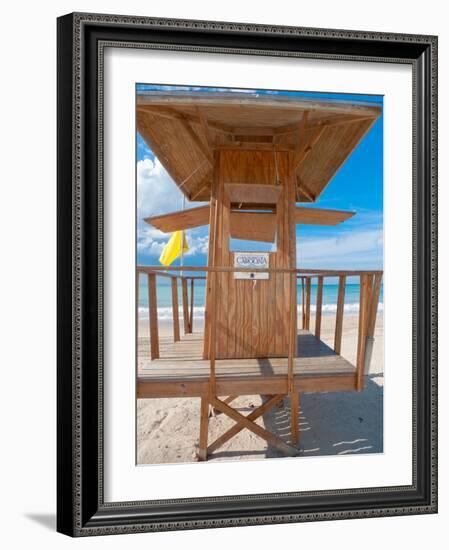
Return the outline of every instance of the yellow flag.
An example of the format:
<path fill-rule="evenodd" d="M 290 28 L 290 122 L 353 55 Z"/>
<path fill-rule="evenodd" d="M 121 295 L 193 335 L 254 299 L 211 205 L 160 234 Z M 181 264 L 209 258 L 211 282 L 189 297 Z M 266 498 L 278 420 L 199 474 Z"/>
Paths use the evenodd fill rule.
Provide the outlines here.
<path fill-rule="evenodd" d="M 185 233 L 181 230 L 173 233 L 164 248 L 159 259 L 160 263 L 166 266 L 170 265 L 178 256 L 180 256 L 182 251 L 186 252 L 189 250 L 184 234 Z"/>

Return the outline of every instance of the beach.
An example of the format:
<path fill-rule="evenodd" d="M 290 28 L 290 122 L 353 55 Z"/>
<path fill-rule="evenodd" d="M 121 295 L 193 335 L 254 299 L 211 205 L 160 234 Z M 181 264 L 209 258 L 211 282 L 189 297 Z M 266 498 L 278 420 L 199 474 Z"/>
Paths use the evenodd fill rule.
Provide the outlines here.
<path fill-rule="evenodd" d="M 372 359 L 365 389 L 361 392 L 300 393 L 299 429 L 300 433 L 299 456 L 318 456 L 375 453 L 383 453 L 383 389 L 384 379 L 383 356 L 383 316 L 380 312 L 377 318 Z M 137 464 L 151 464 L 193 462 L 197 461 L 200 411 L 200 398 L 156 399 L 137 399 Z M 284 455 L 248 430 L 243 430 L 219 449 L 207 460 L 244 460 L 280 457 Z M 286 397 L 283 402 L 258 419 L 258 423 L 289 442 L 290 434 L 290 401 Z M 345 313 L 344 319 L 341 355 L 355 365 L 358 325 L 358 314 Z M 139 369 L 148 361 L 148 319 L 142 318 L 139 323 L 138 354 Z M 209 420 L 209 443 L 214 440 L 235 423 L 226 416 L 220 413 Z M 243 396 L 233 401 L 232 406 L 246 416 L 263 402 L 264 396 Z M 328 346 L 333 346 L 335 315 L 324 315 L 322 319 L 321 338 Z M 169 337 L 172 333 L 171 322 L 167 320 L 159 322 L 159 335 Z M 194 319 L 194 332 L 203 330 L 202 319 Z M 312 314 L 310 327 L 313 332 L 315 319 Z"/>

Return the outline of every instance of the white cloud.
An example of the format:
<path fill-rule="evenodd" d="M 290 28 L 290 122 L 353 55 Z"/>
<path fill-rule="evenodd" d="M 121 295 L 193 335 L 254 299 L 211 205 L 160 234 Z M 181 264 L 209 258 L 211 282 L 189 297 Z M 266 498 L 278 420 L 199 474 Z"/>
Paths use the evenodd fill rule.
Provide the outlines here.
<path fill-rule="evenodd" d="M 362 231 L 364 230 L 342 233 L 333 237 L 320 237 L 307 239 L 303 239 L 299 236 L 297 244 L 297 262 L 300 267 L 309 267 L 322 268 L 331 267 L 336 269 L 341 268 L 350 268 L 355 269 L 358 267 L 362 268 L 368 265 L 375 267 L 382 267 L 383 249 L 383 232 L 381 228 Z"/>
<path fill-rule="evenodd" d="M 137 162 L 137 209 L 138 223 L 141 223 L 143 218 L 153 215 L 175 211 L 182 208 L 182 194 L 170 176 L 156 157 L 154 160 L 147 158 Z"/>
<path fill-rule="evenodd" d="M 158 257 L 168 240 L 169 235 L 145 223 L 143 219 L 149 216 L 182 210 L 183 196 L 177 186 L 157 158 L 153 160 L 147 158 L 137 163 L 137 244 L 138 252 L 154 257 Z M 187 239 L 189 250 L 185 255 L 207 254 L 208 242 L 207 230 L 199 229 L 187 232 Z M 187 199 L 185 203 L 187 208 L 191 204 Z M 202 203 L 194 203 L 197 205 Z"/>

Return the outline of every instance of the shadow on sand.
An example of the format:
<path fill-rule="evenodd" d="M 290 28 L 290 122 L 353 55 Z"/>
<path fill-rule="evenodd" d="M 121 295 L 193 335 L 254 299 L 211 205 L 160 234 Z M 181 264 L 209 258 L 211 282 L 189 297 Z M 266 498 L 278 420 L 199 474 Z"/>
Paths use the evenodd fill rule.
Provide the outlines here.
<path fill-rule="evenodd" d="M 374 380 L 377 375 L 372 375 L 367 378 L 366 387 L 362 392 L 340 392 L 306 393 L 300 395 L 299 432 L 300 436 L 298 456 L 319 456 L 376 453 L 383 453 L 383 387 L 378 385 Z M 279 407 L 275 407 L 263 416 L 264 425 L 269 430 L 291 444 L 290 416 L 290 402 L 287 397 Z M 285 456 L 277 449 L 269 444 L 265 457 L 270 458 Z"/>

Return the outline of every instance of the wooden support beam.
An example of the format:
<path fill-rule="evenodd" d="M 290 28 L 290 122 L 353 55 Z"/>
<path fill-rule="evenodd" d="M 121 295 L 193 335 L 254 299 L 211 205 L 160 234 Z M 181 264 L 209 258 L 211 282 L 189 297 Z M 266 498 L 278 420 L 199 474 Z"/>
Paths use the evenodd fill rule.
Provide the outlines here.
<path fill-rule="evenodd" d="M 208 446 L 207 451 L 208 454 L 212 454 L 216 450 L 219 448 L 233 437 L 245 428 L 239 424 L 234 425 L 215 440 L 212 444 Z M 246 418 L 251 421 L 254 421 L 258 418 L 264 414 L 274 406 L 281 402 L 284 396 L 281 394 L 272 396 L 264 403 L 259 407 L 251 412 Z M 223 401 L 228 404 L 227 400 Z"/>
<path fill-rule="evenodd" d="M 207 119 L 202 111 L 199 106 L 196 106 L 196 111 L 200 122 L 200 126 L 204 137 L 209 149 L 209 154 L 212 159 L 214 145 L 209 127 Z"/>
<path fill-rule="evenodd" d="M 319 126 L 314 130 L 313 134 L 306 145 L 298 152 L 294 161 L 293 172 L 295 173 L 307 157 L 320 138 L 327 126 Z"/>
<path fill-rule="evenodd" d="M 320 339 L 321 329 L 322 308 L 323 294 L 323 277 L 319 275 L 318 279 L 317 294 L 316 310 L 315 323 L 315 334 L 316 338 Z"/>
<path fill-rule="evenodd" d="M 189 311 L 188 296 L 187 279 L 184 277 L 181 278 L 182 288 L 182 299 L 183 315 L 184 329 L 184 333 L 187 334 L 191 333 L 189 318 Z"/>
<path fill-rule="evenodd" d="M 185 112 L 181 113 L 172 108 L 153 105 L 138 105 L 137 110 L 138 114 L 149 114 L 172 120 L 178 121 L 185 119 L 192 123 L 200 123 L 199 117 L 195 115 Z M 226 134 L 233 134 L 233 128 L 215 121 L 208 121 L 209 127 L 218 132 Z"/>
<path fill-rule="evenodd" d="M 244 428 L 246 428 L 272 445 L 277 448 L 282 452 L 289 456 L 297 456 L 298 452 L 297 450 L 286 443 L 279 437 L 260 426 L 235 410 L 215 397 L 211 397 L 210 402 L 216 409 L 220 410 Z"/>
<path fill-rule="evenodd" d="M 218 151 L 234 150 L 245 151 L 267 151 L 271 152 L 275 151 L 280 152 L 290 152 L 293 150 L 293 146 L 289 145 L 283 145 L 278 143 L 274 146 L 272 142 L 267 143 L 242 141 L 233 141 L 228 143 L 224 143 L 220 145 L 217 145 L 213 148 Z"/>
<path fill-rule="evenodd" d="M 180 333 L 179 316 L 178 293 L 178 282 L 176 277 L 171 279 L 172 301 L 173 330 L 173 334 L 174 342 L 180 341 Z"/>
<path fill-rule="evenodd" d="M 149 313 L 149 322 L 150 344 L 150 356 L 151 360 L 159 358 L 159 346 L 158 323 L 157 304 L 156 281 L 156 275 L 152 274 L 148 274 L 148 291 Z"/>
<path fill-rule="evenodd" d="M 382 274 L 378 273 L 373 275 L 373 280 L 369 305 L 368 306 L 368 312 L 366 344 L 364 363 L 364 373 L 365 375 L 369 374 L 369 371 L 374 343 L 374 335 L 380 290 L 382 278 Z"/>
<path fill-rule="evenodd" d="M 345 296 L 346 276 L 342 275 L 344 276 L 339 276 L 339 283 L 337 304 L 336 317 L 335 327 L 334 346 L 334 351 L 340 356 L 341 350 L 342 334 L 343 324 L 344 306 Z"/>
<path fill-rule="evenodd" d="M 382 279 L 382 274 L 377 272 L 374 276 L 373 288 L 369 313 L 368 327 L 367 334 L 369 337 L 373 337 L 374 333 L 377 314 L 380 291 Z"/>
<path fill-rule="evenodd" d="M 303 112 L 303 114 L 302 118 L 298 126 L 297 131 L 301 134 L 305 131 L 308 118 L 309 114 L 309 110 L 307 110 Z M 295 146 L 294 153 L 298 153 L 300 149 L 301 140 L 298 140 L 297 144 Z"/>
<path fill-rule="evenodd" d="M 316 202 L 316 197 L 305 184 L 299 176 L 297 176 L 298 187 L 301 194 L 305 196 L 308 200 L 312 202 Z"/>
<path fill-rule="evenodd" d="M 194 308 L 194 278 L 191 278 L 190 281 L 190 313 L 189 320 L 190 328 L 190 332 L 193 332 L 193 328 Z"/>
<path fill-rule="evenodd" d="M 213 159 L 210 151 L 207 146 L 205 146 L 203 142 L 195 131 L 192 127 L 189 120 L 185 117 L 181 117 L 180 121 L 188 134 L 192 141 L 201 152 L 210 165 L 213 166 Z"/>
<path fill-rule="evenodd" d="M 290 395 L 291 411 L 291 440 L 293 445 L 297 447 L 299 440 L 299 394 L 297 391 L 293 391 Z"/>
<path fill-rule="evenodd" d="M 306 277 L 306 301 L 305 322 L 305 329 L 309 331 L 310 325 L 310 315 L 311 293 L 311 279 L 310 277 Z"/>
<path fill-rule="evenodd" d="M 371 299 L 372 287 L 372 281 L 373 275 L 369 274 L 360 275 L 360 291 L 359 314 L 358 337 L 357 351 L 356 368 L 356 387 L 357 391 L 362 391 L 364 386 L 365 366 L 365 359 L 367 335 L 369 319 L 369 307 Z"/>
<path fill-rule="evenodd" d="M 198 459 L 201 461 L 207 460 L 207 447 L 208 437 L 209 415 L 209 403 L 206 397 L 201 397 L 200 422 L 199 446 Z"/>
<path fill-rule="evenodd" d="M 297 338 L 296 319 L 297 315 L 296 296 L 296 285 L 297 281 L 296 274 L 289 274 L 289 313 L 288 336 L 288 360 L 287 369 L 288 383 L 287 387 L 290 394 L 294 391 L 294 359 L 296 355 Z"/>

